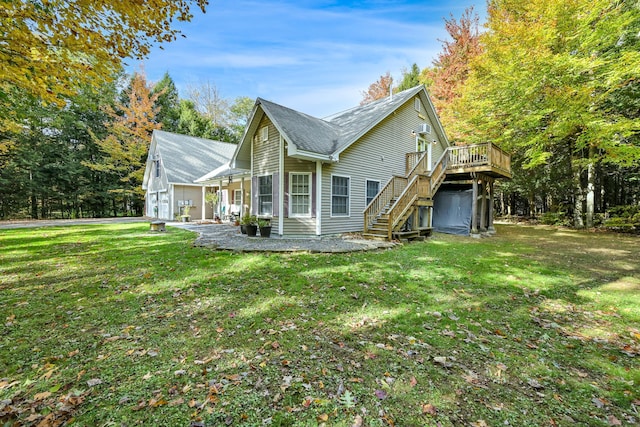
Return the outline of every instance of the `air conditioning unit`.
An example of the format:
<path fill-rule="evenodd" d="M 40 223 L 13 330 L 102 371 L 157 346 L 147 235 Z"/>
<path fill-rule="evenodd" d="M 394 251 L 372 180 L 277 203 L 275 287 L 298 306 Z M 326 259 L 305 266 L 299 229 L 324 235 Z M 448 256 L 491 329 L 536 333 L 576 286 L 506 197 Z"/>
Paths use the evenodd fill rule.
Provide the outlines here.
<path fill-rule="evenodd" d="M 431 126 L 425 122 L 418 127 L 418 129 L 417 133 L 422 134 L 430 134 L 431 132 Z"/>

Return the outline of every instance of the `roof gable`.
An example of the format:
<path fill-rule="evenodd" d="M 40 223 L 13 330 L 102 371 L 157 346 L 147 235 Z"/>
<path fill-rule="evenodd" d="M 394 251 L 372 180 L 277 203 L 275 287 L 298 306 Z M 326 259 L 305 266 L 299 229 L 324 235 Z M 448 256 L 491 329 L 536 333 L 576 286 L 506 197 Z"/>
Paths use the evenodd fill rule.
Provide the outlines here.
<path fill-rule="evenodd" d="M 427 115 L 436 128 L 436 132 L 440 135 L 444 143 L 448 145 L 448 141 L 432 103 L 423 84 L 388 97 L 335 114 L 322 119 L 314 117 L 258 97 L 244 136 L 233 157 L 233 165 L 237 167 L 248 167 L 247 159 L 250 154 L 250 139 L 255 133 L 263 115 L 267 115 L 271 121 L 289 145 L 289 155 L 303 153 L 310 158 L 315 154 L 321 159 L 334 160 L 338 158 L 339 154 L 399 108 L 416 96 L 420 96 L 423 103 L 427 108 Z"/>
<path fill-rule="evenodd" d="M 228 162 L 236 148 L 235 144 L 228 143 L 167 132 L 158 130 L 154 130 L 152 137 L 152 148 L 155 144 L 156 151 L 160 156 L 168 181 L 172 183 L 191 183 L 208 172 Z"/>

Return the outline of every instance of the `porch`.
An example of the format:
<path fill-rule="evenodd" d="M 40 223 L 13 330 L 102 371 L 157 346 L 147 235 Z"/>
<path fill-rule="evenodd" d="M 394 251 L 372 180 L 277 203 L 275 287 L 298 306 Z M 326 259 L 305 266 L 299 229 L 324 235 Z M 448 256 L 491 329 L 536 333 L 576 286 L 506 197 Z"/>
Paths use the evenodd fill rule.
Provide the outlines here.
<path fill-rule="evenodd" d="M 366 208 L 364 212 L 364 236 L 370 238 L 378 238 L 389 240 L 396 238 L 413 238 L 430 233 L 433 227 L 433 199 L 441 185 L 446 182 L 471 184 L 473 191 L 471 234 L 493 231 L 493 185 L 496 179 L 511 179 L 510 156 L 497 146 L 491 143 L 449 147 L 432 166 L 428 152 L 406 153 L 406 176 L 393 176 Z"/>

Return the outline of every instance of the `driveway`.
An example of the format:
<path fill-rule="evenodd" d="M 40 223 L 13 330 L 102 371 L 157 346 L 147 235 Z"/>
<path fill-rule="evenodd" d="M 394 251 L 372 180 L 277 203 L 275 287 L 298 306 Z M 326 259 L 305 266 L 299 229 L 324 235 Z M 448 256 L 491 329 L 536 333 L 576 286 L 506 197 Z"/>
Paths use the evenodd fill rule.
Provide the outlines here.
<path fill-rule="evenodd" d="M 75 219 L 45 220 L 20 220 L 0 221 L 0 229 L 29 228 L 76 225 L 91 224 L 127 223 L 138 222 L 148 222 L 149 218 L 139 217 L 116 217 L 114 218 L 97 218 Z"/>
<path fill-rule="evenodd" d="M 273 236 L 269 238 L 255 237 L 248 237 L 240 233 L 239 227 L 228 224 L 201 224 L 197 222 L 184 223 L 180 222 L 166 222 L 166 226 L 180 228 L 195 232 L 198 236 L 193 245 L 212 249 L 242 252 L 300 252 L 323 253 L 338 253 L 387 249 L 395 247 L 398 243 L 364 239 L 356 235 L 301 238 L 281 238 Z M 150 222 L 150 218 L 138 217 L 119 217 L 112 218 L 71 219 L 67 220 L 30 220 L 0 221 L 0 229 L 6 229 L 97 224 Z"/>

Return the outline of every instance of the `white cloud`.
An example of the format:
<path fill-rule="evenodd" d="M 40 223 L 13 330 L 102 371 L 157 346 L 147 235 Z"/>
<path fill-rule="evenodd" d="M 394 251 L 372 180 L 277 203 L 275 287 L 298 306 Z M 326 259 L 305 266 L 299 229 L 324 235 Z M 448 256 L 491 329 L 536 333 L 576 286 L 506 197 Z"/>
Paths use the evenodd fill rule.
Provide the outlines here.
<path fill-rule="evenodd" d="M 196 16 L 193 22 L 180 25 L 187 38 L 166 45 L 164 50 L 154 50 L 144 66 L 150 79 L 157 80 L 167 70 L 180 89 L 188 82 L 208 80 L 215 83 L 223 96 L 233 98 L 238 96 L 263 97 L 316 116 L 327 115 L 359 104 L 363 90 L 388 70 L 399 79 L 402 70 L 415 62 L 421 67 L 429 66 L 440 48 L 440 42 L 446 35 L 442 18 L 454 10 L 458 16 L 470 1 L 397 1 L 359 2 L 357 7 L 343 1 L 302 0 L 297 2 L 240 0 L 236 1 L 213 1 L 206 15 Z"/>

